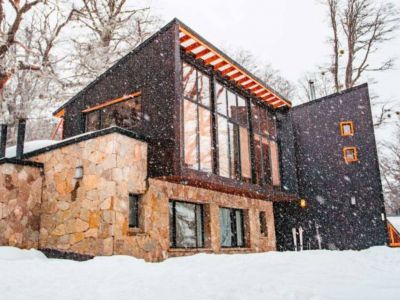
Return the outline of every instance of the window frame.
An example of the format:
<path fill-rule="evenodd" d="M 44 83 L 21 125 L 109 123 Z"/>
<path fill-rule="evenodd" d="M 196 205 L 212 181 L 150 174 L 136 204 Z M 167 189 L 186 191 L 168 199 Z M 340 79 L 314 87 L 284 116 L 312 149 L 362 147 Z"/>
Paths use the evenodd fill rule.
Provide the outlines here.
<path fill-rule="evenodd" d="M 358 151 L 357 147 L 344 147 L 343 150 L 343 157 L 345 162 L 348 163 L 353 163 L 358 161 L 359 160 L 358 155 Z M 354 154 L 354 158 L 350 159 L 347 156 L 347 151 L 352 151 Z"/>
<path fill-rule="evenodd" d="M 173 227 L 169 229 L 169 238 L 170 240 L 169 247 L 173 249 L 201 249 L 205 248 L 205 209 L 205 205 L 201 203 L 190 202 L 182 200 L 170 199 L 168 203 L 170 210 L 170 205 L 172 205 L 172 214 L 173 215 L 169 214 L 169 226 L 173 225 Z M 180 203 L 194 205 L 195 207 L 194 212 L 195 210 L 196 242 L 196 246 L 192 247 L 186 247 L 178 246 L 176 238 L 177 238 L 176 217 L 176 203 Z M 197 224 L 198 217 L 197 214 L 197 207 L 200 207 L 201 215 L 200 214 L 201 226 L 201 246 L 198 246 L 199 242 L 197 239 L 198 222 Z M 171 220 L 172 217 L 172 222 Z"/>
<path fill-rule="evenodd" d="M 223 209 L 231 211 L 230 212 L 230 224 L 232 233 L 236 233 L 232 238 L 231 242 L 233 243 L 229 246 L 226 246 L 222 245 L 222 234 L 221 221 L 220 224 L 220 247 L 223 248 L 246 248 L 246 242 L 247 242 L 246 238 L 245 217 L 245 210 L 243 209 L 234 208 L 230 207 L 221 207 L 219 208 L 220 212 L 219 218 L 221 218 L 221 212 Z M 237 210 L 240 213 L 241 217 L 241 224 L 243 245 L 238 245 L 237 231 L 236 224 L 236 214 Z"/>
<path fill-rule="evenodd" d="M 141 91 L 132 95 L 131 96 L 124 98 L 119 98 L 114 100 L 106 101 L 98 105 L 93 106 L 86 109 L 82 111 L 84 118 L 84 126 L 85 132 L 88 132 L 88 116 L 97 112 L 98 116 L 97 130 L 99 130 L 107 128 L 108 127 L 102 128 L 103 121 L 104 115 L 103 109 L 104 110 L 119 104 L 133 100 L 138 99 L 138 100 L 140 104 L 140 109 L 137 111 L 140 116 L 143 115 L 143 104 Z M 138 118 L 136 121 L 138 122 L 142 120 L 142 118 Z"/>
<path fill-rule="evenodd" d="M 213 127 L 214 125 L 212 119 L 213 119 L 212 98 L 212 77 L 207 73 L 203 71 L 195 65 L 184 60 L 182 60 L 181 65 L 182 73 L 181 71 L 182 93 L 182 126 L 181 124 L 183 140 L 182 141 L 182 153 L 183 151 L 182 160 L 183 164 L 186 168 L 191 169 L 197 171 L 209 173 L 213 173 L 215 163 L 213 159 Z M 192 168 L 186 164 L 186 156 L 185 133 L 185 126 L 184 122 L 185 118 L 185 101 L 188 101 L 196 106 L 196 130 L 195 128 L 196 136 L 196 162 L 197 168 Z M 211 170 L 209 171 L 202 169 L 201 156 L 201 148 L 200 123 L 200 108 L 204 109 L 209 112 L 210 116 L 210 142 Z M 196 93 L 195 100 L 185 97 L 184 78 L 184 64 L 188 65 L 194 69 L 196 78 L 195 81 L 196 89 Z M 203 76 L 208 77 L 209 85 L 208 89 L 209 91 L 209 106 L 203 104 L 199 95 L 200 95 L 198 88 L 199 77 L 199 73 Z"/>
<path fill-rule="evenodd" d="M 131 228 L 135 229 L 139 229 L 141 224 L 140 219 L 140 204 L 141 200 L 140 195 L 130 193 L 128 197 L 128 207 L 129 211 L 128 220 L 128 227 Z M 135 224 L 133 224 L 131 223 L 132 205 L 132 200 L 134 200 L 135 216 L 134 216 L 136 221 Z"/>
<path fill-rule="evenodd" d="M 346 137 L 353 136 L 354 134 L 354 126 L 353 121 L 344 121 L 339 123 L 340 125 L 340 132 L 341 136 Z M 346 133 L 344 129 L 345 127 L 346 126 L 350 126 L 350 133 Z"/>

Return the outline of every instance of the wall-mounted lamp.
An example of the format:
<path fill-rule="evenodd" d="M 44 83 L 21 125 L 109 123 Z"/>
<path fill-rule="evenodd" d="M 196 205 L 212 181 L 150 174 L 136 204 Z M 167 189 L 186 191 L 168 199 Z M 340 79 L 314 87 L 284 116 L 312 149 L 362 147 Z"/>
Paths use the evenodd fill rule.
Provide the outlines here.
<path fill-rule="evenodd" d="M 83 166 L 78 166 L 75 168 L 75 172 L 74 179 L 79 180 L 83 178 Z"/>
<path fill-rule="evenodd" d="M 307 206 L 307 201 L 304 199 L 300 199 L 299 204 L 300 207 L 302 208 L 306 208 Z"/>

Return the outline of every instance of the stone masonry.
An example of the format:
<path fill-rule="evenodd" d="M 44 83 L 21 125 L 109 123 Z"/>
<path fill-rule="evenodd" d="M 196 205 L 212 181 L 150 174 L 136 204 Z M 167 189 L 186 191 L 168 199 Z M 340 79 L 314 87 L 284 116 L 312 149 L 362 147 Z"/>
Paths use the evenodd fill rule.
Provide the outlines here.
<path fill-rule="evenodd" d="M 146 143 L 118 133 L 111 133 L 47 151 L 32 157 L 32 161 L 43 163 L 43 169 L 7 164 L 0 165 L 0 181 L 5 183 L 0 188 L 0 230 L 0 241 L 2 245 L 12 245 L 24 248 L 32 248 L 51 249 L 89 255 L 111 255 L 115 254 L 130 255 L 150 261 L 160 261 L 168 257 L 203 252 L 223 253 L 238 252 L 257 252 L 275 250 L 275 233 L 272 202 L 242 197 L 200 188 L 173 183 L 158 179 L 147 179 L 147 147 Z M 203 204 L 205 211 L 205 249 L 169 249 L 169 203 L 171 199 Z M 246 248 L 220 249 L 219 210 L 220 206 L 244 209 Z M 129 228 L 128 222 L 129 210 L 129 194 L 140 194 L 140 228 Z M 264 210 L 267 216 L 268 236 L 260 235 L 259 212 Z M 76 167 L 83 167 L 83 178 L 74 179 Z"/>
<path fill-rule="evenodd" d="M 38 248 L 40 221 L 40 211 L 42 184 L 41 169 L 33 166 L 6 163 L 0 165 L 0 246 L 5 245 L 13 246 L 23 248 Z"/>

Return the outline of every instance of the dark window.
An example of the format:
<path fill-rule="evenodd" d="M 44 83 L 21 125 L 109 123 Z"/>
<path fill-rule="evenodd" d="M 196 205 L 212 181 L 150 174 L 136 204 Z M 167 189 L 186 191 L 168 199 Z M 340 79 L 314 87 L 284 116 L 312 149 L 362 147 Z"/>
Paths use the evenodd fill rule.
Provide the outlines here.
<path fill-rule="evenodd" d="M 276 127 L 275 120 L 271 113 L 265 108 L 253 102 L 251 106 L 252 116 L 252 120 L 254 136 L 255 154 L 256 179 L 258 184 L 271 184 L 278 185 L 280 184 L 279 173 L 278 150 L 276 142 Z"/>
<path fill-rule="evenodd" d="M 260 231 L 261 235 L 266 236 L 268 235 L 268 229 L 266 216 L 266 212 L 263 211 L 259 213 Z"/>
<path fill-rule="evenodd" d="M 119 102 L 111 105 L 106 106 L 97 110 L 92 111 L 85 114 L 86 118 L 86 131 L 90 131 L 102 129 L 107 128 L 111 126 L 118 126 L 124 128 L 130 129 L 134 127 L 138 122 L 140 118 L 141 110 L 141 97 L 133 97 Z"/>
<path fill-rule="evenodd" d="M 217 132 L 218 146 L 219 176 L 240 179 L 247 182 L 251 181 L 250 143 L 249 134 L 247 101 L 218 83 L 216 83 L 216 102 L 217 122 L 218 134 Z"/>
<path fill-rule="evenodd" d="M 134 228 L 139 228 L 139 196 L 137 195 L 131 195 L 133 194 L 129 195 L 129 227 Z"/>
<path fill-rule="evenodd" d="M 220 208 L 220 224 L 221 246 L 224 247 L 244 247 L 245 243 L 244 232 L 244 221 L 243 210 L 238 209 L 224 208 Z"/>
<path fill-rule="evenodd" d="M 170 204 L 170 247 L 177 248 L 200 248 L 204 247 L 203 205 L 177 201 L 170 201 L 169 206 Z"/>
<path fill-rule="evenodd" d="M 183 108 L 184 122 L 184 157 L 185 165 L 191 169 L 200 170 L 207 172 L 212 172 L 212 146 L 211 127 L 210 94 L 210 81 L 208 76 L 200 72 L 189 64 L 183 63 L 183 80 L 184 102 Z"/>

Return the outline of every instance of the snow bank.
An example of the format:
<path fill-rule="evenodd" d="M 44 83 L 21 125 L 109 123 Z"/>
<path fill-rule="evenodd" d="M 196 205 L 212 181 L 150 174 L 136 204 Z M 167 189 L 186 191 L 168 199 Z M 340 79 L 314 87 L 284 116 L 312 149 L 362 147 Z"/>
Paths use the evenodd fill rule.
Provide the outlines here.
<path fill-rule="evenodd" d="M 362 251 L 307 251 L 300 253 L 287 252 L 283 253 L 274 252 L 259 254 L 237 255 L 210 255 L 202 254 L 189 257 L 173 258 L 161 263 L 153 264 L 129 257 L 120 256 L 108 257 L 100 257 L 84 262 L 48 259 L 36 259 L 37 251 L 25 251 L 9 248 L 0 250 L 0 300 L 35 299 L 138 299 L 149 300 L 172 299 L 177 300 L 218 299 L 235 300 L 244 299 L 261 300 L 272 299 L 363 299 L 399 299 L 400 291 L 400 249 L 392 249 L 384 247 L 377 247 Z"/>

